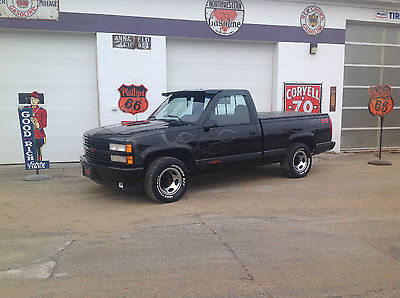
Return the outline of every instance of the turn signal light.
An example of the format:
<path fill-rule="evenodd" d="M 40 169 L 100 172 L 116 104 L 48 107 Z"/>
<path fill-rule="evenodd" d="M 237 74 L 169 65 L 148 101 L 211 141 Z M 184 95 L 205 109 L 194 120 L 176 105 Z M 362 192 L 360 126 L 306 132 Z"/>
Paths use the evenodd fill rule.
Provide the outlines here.
<path fill-rule="evenodd" d="M 131 144 L 127 144 L 126 147 L 126 152 L 128 153 L 132 153 L 133 152 L 132 149 L 132 145 Z"/>
<path fill-rule="evenodd" d="M 133 163 L 133 156 L 128 156 L 126 157 L 127 163 L 128 164 L 132 165 Z"/>

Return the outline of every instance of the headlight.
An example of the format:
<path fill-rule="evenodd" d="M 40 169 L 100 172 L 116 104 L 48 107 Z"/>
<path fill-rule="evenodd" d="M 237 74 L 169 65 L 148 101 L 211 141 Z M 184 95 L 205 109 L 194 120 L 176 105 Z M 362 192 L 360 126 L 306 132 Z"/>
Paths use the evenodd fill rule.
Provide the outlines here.
<path fill-rule="evenodd" d="M 126 152 L 126 146 L 123 144 L 109 144 L 109 148 L 111 151 L 115 151 Z"/>
<path fill-rule="evenodd" d="M 127 161 L 126 156 L 111 155 L 111 160 L 112 162 L 127 163 Z"/>
<path fill-rule="evenodd" d="M 115 155 L 111 155 L 110 158 L 112 162 L 114 162 L 125 163 L 129 165 L 133 165 L 133 156 L 125 156 Z"/>

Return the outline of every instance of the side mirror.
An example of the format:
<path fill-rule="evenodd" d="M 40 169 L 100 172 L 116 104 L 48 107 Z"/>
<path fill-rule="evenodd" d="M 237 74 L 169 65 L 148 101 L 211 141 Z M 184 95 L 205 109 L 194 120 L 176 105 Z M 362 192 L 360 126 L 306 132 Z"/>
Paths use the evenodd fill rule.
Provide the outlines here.
<path fill-rule="evenodd" d="M 210 120 L 207 120 L 203 128 L 204 130 L 204 131 L 208 132 L 210 129 L 211 128 L 219 126 L 217 125 L 217 121 L 212 119 L 208 119 Z"/>

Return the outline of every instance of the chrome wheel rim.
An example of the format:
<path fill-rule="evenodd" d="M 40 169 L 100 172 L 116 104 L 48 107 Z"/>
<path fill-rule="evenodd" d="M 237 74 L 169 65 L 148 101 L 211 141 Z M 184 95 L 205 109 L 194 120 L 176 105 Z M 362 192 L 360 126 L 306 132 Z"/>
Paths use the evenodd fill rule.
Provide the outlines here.
<path fill-rule="evenodd" d="M 171 196 L 177 193 L 180 189 L 182 185 L 183 178 L 181 173 L 178 169 L 171 167 L 167 167 L 169 168 L 164 169 L 160 175 L 158 177 L 158 183 L 159 189 L 163 195 L 170 196 Z"/>
<path fill-rule="evenodd" d="M 293 160 L 293 166 L 295 170 L 299 173 L 306 171 L 309 165 L 309 159 L 306 153 L 303 149 L 299 149 L 294 155 Z"/>

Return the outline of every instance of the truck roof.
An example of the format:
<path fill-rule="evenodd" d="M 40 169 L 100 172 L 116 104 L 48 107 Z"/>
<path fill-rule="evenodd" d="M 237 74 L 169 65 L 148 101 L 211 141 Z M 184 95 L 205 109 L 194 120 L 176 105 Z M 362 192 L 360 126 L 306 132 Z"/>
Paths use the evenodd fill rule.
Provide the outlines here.
<path fill-rule="evenodd" d="M 222 91 L 236 91 L 240 90 L 241 91 L 245 91 L 242 89 L 187 89 L 189 90 L 185 90 L 173 91 L 162 93 L 163 96 L 168 96 L 172 94 L 187 93 L 203 93 L 207 94 L 214 95 Z"/>

